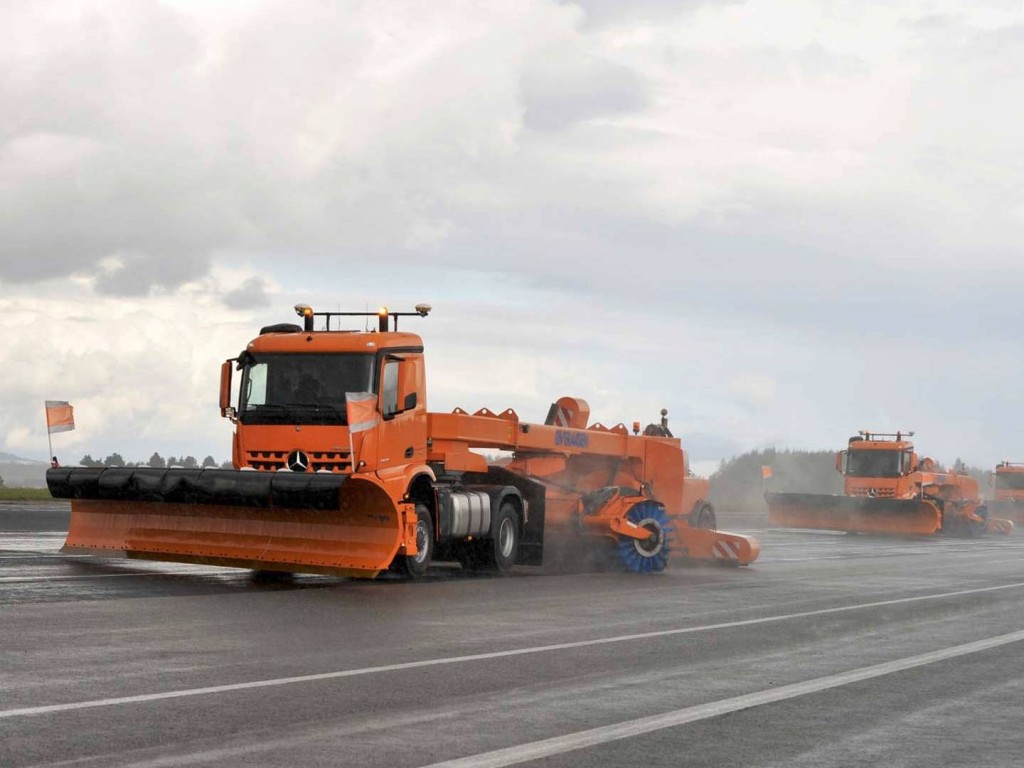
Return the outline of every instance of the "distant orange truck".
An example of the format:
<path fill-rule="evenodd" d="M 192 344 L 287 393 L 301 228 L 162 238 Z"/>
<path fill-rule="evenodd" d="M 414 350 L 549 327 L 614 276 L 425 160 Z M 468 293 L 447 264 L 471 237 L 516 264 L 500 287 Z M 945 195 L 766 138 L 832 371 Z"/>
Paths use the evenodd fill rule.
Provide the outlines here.
<path fill-rule="evenodd" d="M 844 477 L 844 495 L 789 493 L 768 493 L 769 523 L 776 526 L 869 533 L 929 535 L 938 533 L 976 535 L 984 532 L 1009 533 L 1014 528 L 1011 521 L 990 516 L 975 480 L 970 476 L 939 470 L 932 458 L 919 458 L 910 439 L 914 433 L 878 433 L 862 431 L 849 439 L 847 449 L 836 454 L 836 468 Z"/>
<path fill-rule="evenodd" d="M 1017 524 L 1024 524 L 1024 463 L 1019 463 L 1004 461 L 996 466 L 993 476 L 992 499 L 988 504 L 992 512 L 1013 521 Z"/>

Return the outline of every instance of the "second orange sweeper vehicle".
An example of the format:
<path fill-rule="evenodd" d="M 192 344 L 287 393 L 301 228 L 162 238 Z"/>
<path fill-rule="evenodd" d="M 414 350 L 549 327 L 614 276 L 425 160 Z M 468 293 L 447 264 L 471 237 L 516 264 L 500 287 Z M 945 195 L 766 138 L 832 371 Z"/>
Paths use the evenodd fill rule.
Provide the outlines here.
<path fill-rule="evenodd" d="M 980 494 L 977 481 L 968 476 L 939 470 L 932 459 L 918 457 L 909 438 L 913 433 L 875 433 L 863 431 L 849 439 L 847 449 L 836 454 L 836 469 L 844 475 L 844 495 L 793 493 L 766 493 L 769 510 L 768 522 L 774 526 L 868 533 L 924 535 L 941 533 L 971 535 L 989 532 L 1008 534 L 1014 529 L 1012 521 L 990 517 Z"/>
<path fill-rule="evenodd" d="M 543 424 L 523 423 L 513 410 L 439 413 L 427 411 L 426 365 L 421 337 L 396 330 L 399 316 L 427 316 L 426 304 L 409 313 L 380 312 L 376 332 L 339 330 L 343 318 L 367 313 L 318 312 L 299 304 L 303 323 L 266 326 L 238 357 L 223 363 L 220 390 L 220 412 L 234 422 L 233 469 L 65 468 L 48 470 L 47 481 L 53 496 L 73 499 L 66 549 L 136 558 L 373 578 L 389 568 L 419 577 L 434 559 L 458 560 L 464 567 L 506 573 L 516 564 L 543 565 L 546 547 L 561 539 L 616 558 L 627 568 L 640 572 L 661 571 L 672 557 L 746 565 L 758 558 L 759 546 L 755 539 L 714 530 L 714 512 L 706 500 L 707 481 L 691 476 L 680 441 L 669 433 L 665 419 L 644 429 L 589 423 L 589 408 L 581 398 L 559 398 Z M 506 463 L 490 462 L 472 449 L 512 452 Z M 232 406 L 232 372 L 242 374 L 236 406 Z"/>

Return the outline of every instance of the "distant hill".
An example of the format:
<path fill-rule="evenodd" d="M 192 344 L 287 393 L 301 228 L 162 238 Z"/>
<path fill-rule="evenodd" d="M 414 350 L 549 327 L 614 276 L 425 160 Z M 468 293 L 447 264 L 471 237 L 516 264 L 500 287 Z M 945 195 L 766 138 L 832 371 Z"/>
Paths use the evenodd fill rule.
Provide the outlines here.
<path fill-rule="evenodd" d="M 3 480 L 4 485 L 8 487 L 21 487 L 38 488 L 45 487 L 45 474 L 48 464 L 44 461 L 28 459 L 6 452 L 0 452 L 0 476 Z"/>
<path fill-rule="evenodd" d="M 17 455 L 5 452 L 0 452 L 0 464 L 34 465 L 46 465 L 45 461 L 26 459 Z"/>
<path fill-rule="evenodd" d="M 769 491 L 839 494 L 843 490 L 842 477 L 835 469 L 835 452 L 829 451 L 779 450 L 771 448 L 745 453 L 722 462 L 718 470 L 711 475 L 710 500 L 720 510 L 753 512 L 766 510 L 761 466 L 771 466 L 772 474 L 767 486 Z"/>

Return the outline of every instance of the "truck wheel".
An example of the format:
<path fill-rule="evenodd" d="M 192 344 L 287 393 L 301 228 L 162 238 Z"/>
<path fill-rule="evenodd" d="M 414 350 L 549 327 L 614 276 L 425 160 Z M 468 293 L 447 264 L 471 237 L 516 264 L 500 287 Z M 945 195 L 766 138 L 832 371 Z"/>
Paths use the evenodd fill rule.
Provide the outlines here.
<path fill-rule="evenodd" d="M 434 531 L 429 508 L 423 504 L 416 504 L 415 508 L 417 514 L 416 535 L 417 553 L 413 555 L 399 555 L 396 559 L 397 571 L 408 578 L 421 578 L 427 571 L 431 561 L 434 549 Z"/>
<path fill-rule="evenodd" d="M 513 503 L 506 501 L 501 506 L 493 527 L 495 534 L 493 539 L 478 542 L 477 546 L 481 548 L 479 561 L 481 569 L 489 572 L 507 575 L 515 564 L 520 539 L 519 516 Z"/>
<path fill-rule="evenodd" d="M 700 507 L 693 511 L 690 518 L 690 523 L 691 527 L 696 528 L 716 530 L 716 520 L 714 510 L 710 504 L 702 503 Z"/>

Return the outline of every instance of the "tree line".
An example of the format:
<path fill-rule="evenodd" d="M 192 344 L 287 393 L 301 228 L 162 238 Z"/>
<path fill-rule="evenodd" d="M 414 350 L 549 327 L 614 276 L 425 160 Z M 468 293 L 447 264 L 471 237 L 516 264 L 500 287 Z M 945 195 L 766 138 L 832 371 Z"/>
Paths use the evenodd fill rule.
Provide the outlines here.
<path fill-rule="evenodd" d="M 84 455 L 78 462 L 83 467 L 141 467 L 158 468 L 181 467 L 189 469 L 204 468 L 232 468 L 231 460 L 219 463 L 210 455 L 206 456 L 201 462 L 191 455 L 178 457 L 172 455 L 165 458 L 155 451 L 148 461 L 128 462 L 117 451 L 102 459 L 95 459 L 89 454 Z"/>

